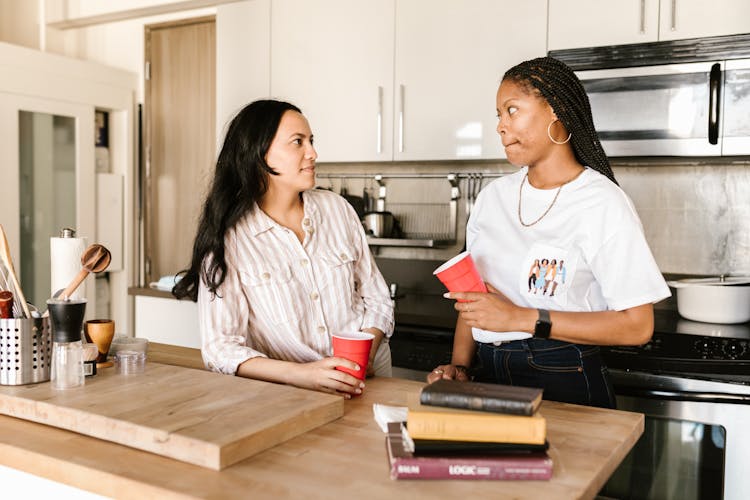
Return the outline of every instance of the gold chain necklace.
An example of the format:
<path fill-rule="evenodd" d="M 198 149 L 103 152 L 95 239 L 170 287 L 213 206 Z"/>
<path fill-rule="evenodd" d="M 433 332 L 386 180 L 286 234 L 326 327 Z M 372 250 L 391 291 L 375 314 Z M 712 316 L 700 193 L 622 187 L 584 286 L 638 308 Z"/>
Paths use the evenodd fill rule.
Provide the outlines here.
<path fill-rule="evenodd" d="M 530 223 L 526 223 L 523 221 L 521 213 L 522 213 L 521 205 L 522 193 L 523 186 L 526 181 L 528 177 L 528 171 L 524 177 L 520 186 L 519 191 L 518 214 L 518 219 L 522 226 L 527 227 L 533 226 L 546 216 L 550 211 L 554 205 L 558 197 L 563 186 L 577 178 L 580 173 L 575 177 L 569 181 L 562 184 L 558 189 L 551 203 L 540 217 L 539 217 L 534 221 Z"/>

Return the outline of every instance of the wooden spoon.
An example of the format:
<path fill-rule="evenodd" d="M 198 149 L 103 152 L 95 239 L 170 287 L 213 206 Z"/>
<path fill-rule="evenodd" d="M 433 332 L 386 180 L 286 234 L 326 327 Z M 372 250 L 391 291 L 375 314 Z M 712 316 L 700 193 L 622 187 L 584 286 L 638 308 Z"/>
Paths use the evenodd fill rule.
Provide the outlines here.
<path fill-rule="evenodd" d="M 7 270 L 12 286 L 15 290 L 13 290 L 17 296 L 24 313 L 26 319 L 31 317 L 31 315 L 26 300 L 16 276 L 10 251 L 9 246 L 4 228 L 0 224 L 0 256 Z"/>
<path fill-rule="evenodd" d="M 84 251 L 81 258 L 82 269 L 65 289 L 60 293 L 59 298 L 63 300 L 68 300 L 69 296 L 73 293 L 84 280 L 90 272 L 98 273 L 107 269 L 111 261 L 111 254 L 109 250 L 100 244 L 92 244 Z"/>

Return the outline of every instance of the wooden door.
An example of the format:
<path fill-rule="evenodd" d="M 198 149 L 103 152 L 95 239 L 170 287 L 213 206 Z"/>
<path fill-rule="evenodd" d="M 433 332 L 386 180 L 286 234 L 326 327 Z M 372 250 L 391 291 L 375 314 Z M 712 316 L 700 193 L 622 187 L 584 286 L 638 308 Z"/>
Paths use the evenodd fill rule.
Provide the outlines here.
<path fill-rule="evenodd" d="M 147 26 L 145 32 L 146 81 L 145 142 L 146 169 L 144 182 L 145 194 L 145 282 L 155 281 L 161 276 L 174 274 L 189 266 L 199 214 L 213 170 L 215 154 L 215 20 L 213 16 Z"/>

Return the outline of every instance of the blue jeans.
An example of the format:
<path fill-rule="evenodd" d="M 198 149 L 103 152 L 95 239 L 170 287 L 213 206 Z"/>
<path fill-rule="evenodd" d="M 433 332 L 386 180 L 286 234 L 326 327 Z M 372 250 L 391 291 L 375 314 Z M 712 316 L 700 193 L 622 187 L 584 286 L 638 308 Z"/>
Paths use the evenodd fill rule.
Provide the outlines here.
<path fill-rule="evenodd" d="M 543 399 L 599 407 L 616 408 L 615 398 L 607 368 L 601 359 L 599 347 L 592 345 L 581 345 L 555 340 L 530 338 L 523 340 L 512 341 L 496 345 L 477 342 L 478 372 L 476 381 L 544 388 Z"/>

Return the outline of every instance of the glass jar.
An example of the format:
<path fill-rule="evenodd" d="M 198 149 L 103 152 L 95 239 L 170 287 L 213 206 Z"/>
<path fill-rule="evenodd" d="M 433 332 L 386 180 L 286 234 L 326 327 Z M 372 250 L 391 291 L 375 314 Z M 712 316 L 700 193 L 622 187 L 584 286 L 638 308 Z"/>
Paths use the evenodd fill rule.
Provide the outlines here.
<path fill-rule="evenodd" d="M 53 342 L 52 357 L 52 361 L 51 382 L 54 389 L 68 389 L 78 387 L 84 385 L 84 375 L 83 352 L 82 340 L 67 342 Z"/>

